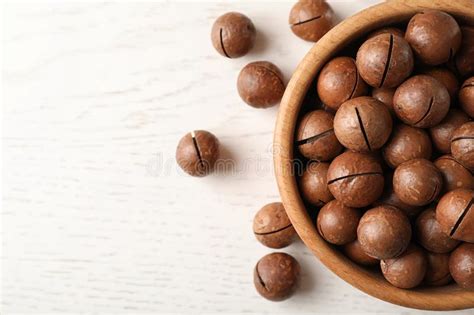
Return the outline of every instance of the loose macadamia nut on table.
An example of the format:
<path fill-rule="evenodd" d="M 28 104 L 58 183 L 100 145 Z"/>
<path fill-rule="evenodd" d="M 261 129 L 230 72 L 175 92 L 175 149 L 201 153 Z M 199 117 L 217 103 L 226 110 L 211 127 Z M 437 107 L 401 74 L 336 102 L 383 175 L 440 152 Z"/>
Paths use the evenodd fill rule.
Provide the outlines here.
<path fill-rule="evenodd" d="M 291 29 L 295 35 L 307 41 L 316 42 L 330 30 L 335 24 L 335 16 L 333 10 L 327 2 L 322 0 L 299 0 L 293 7 L 290 12 L 289 18 L 289 22 Z"/>
<path fill-rule="evenodd" d="M 470 243 L 462 243 L 451 255 L 449 261 L 449 269 L 452 276 L 457 284 L 461 287 L 467 290 L 474 290 L 474 244 Z"/>
<path fill-rule="evenodd" d="M 466 189 L 457 189 L 445 194 L 440 200 L 436 208 L 436 219 L 442 228 L 443 232 L 453 239 L 469 242 L 474 242 L 474 191 Z"/>
<path fill-rule="evenodd" d="M 251 20 L 246 16 L 240 13 L 234 12 L 230 12 L 221 16 L 214 22 L 211 33 L 211 38 L 214 48 L 222 55 L 229 58 L 236 58 L 244 55 L 254 46 L 256 35 L 256 30 Z"/>
<path fill-rule="evenodd" d="M 461 76 L 465 77 L 470 75 L 474 75 L 474 58 L 471 56 L 474 56 L 474 26 L 462 26 L 461 28 L 462 38 L 462 42 L 461 47 L 458 53 L 456 54 L 454 62 L 455 68 Z"/>
<path fill-rule="evenodd" d="M 387 259 L 396 257 L 406 250 L 410 242 L 412 232 L 410 222 L 407 216 L 400 210 L 391 206 L 383 205 L 371 209 L 366 212 L 359 221 L 359 225 L 357 231 L 357 237 L 365 253 L 370 256 L 379 259 Z"/>
<path fill-rule="evenodd" d="M 334 133 L 334 127 L 333 125 L 334 115 L 323 110 L 316 110 L 306 114 L 299 124 L 296 134 L 296 144 L 301 154 L 305 157 L 311 160 L 324 161 L 329 161 L 339 154 L 342 149 L 342 146 L 337 139 Z"/>
<path fill-rule="evenodd" d="M 434 163 L 436 167 L 440 170 L 443 177 L 443 192 L 448 192 L 457 189 L 461 188 L 468 189 L 474 189 L 474 177 L 470 171 L 457 161 L 450 155 L 444 155 L 437 159 Z"/>
<path fill-rule="evenodd" d="M 254 269 L 254 284 L 257 291 L 261 296 L 269 300 L 276 301 L 284 300 L 290 297 L 296 289 L 298 283 L 300 272 L 300 264 L 291 256 L 284 253 L 273 253 L 265 256 L 259 260 Z"/>
<path fill-rule="evenodd" d="M 219 141 L 212 133 L 202 130 L 198 130 L 186 134 L 180 141 L 176 150 L 176 159 L 179 166 L 187 173 L 192 176 L 201 177 L 205 176 L 212 171 L 219 156 Z"/>
<path fill-rule="evenodd" d="M 473 121 L 462 124 L 459 128 L 454 131 L 451 140 L 451 152 L 454 158 L 466 167 L 472 171 L 474 171 L 474 122 Z"/>
<path fill-rule="evenodd" d="M 459 102 L 461 107 L 467 115 L 468 115 L 472 118 L 474 118 L 474 77 L 471 77 L 464 82 L 459 92 Z M 474 59 L 474 50 L 473 52 L 472 59 Z"/>
<path fill-rule="evenodd" d="M 424 251 L 419 247 L 413 244 L 412 243 L 404 253 L 397 257 L 389 259 L 381 260 L 380 264 L 383 275 L 391 284 L 398 288 L 409 289 L 418 286 L 423 280 L 425 276 L 427 267 L 427 259 Z"/>
<path fill-rule="evenodd" d="M 364 207 L 370 205 L 380 197 L 383 191 L 384 183 L 384 179 L 381 166 L 373 156 L 361 153 L 347 151 L 335 158 L 330 165 L 328 170 L 327 179 L 328 186 L 330 191 L 334 197 L 348 207 Z"/>
<path fill-rule="evenodd" d="M 366 152 L 376 150 L 382 147 L 388 139 L 392 130 L 392 118 L 386 106 L 382 103 L 371 97 L 364 97 L 364 96 L 349 100 L 342 104 L 336 113 L 334 120 L 334 131 L 339 142 L 347 148 L 355 151 Z"/>
<path fill-rule="evenodd" d="M 371 266 L 379 264 L 379 260 L 375 258 L 371 257 L 364 252 L 360 244 L 360 242 L 356 239 L 355 241 L 348 243 L 343 246 L 343 251 L 345 254 L 347 256 L 353 261 L 361 265 L 367 266 Z"/>
<path fill-rule="evenodd" d="M 427 10 L 413 16 L 409 22 L 405 34 L 405 38 L 413 49 L 417 57 L 423 62 L 430 65 L 437 65 L 448 62 L 456 53 L 460 47 L 462 37 L 460 27 L 454 18 L 447 13 L 435 10 Z"/>
<path fill-rule="evenodd" d="M 429 208 L 422 212 L 418 217 L 415 225 L 416 229 L 415 229 L 418 242 L 422 246 L 429 251 L 436 253 L 447 253 L 452 251 L 459 243 L 459 241 L 453 239 L 448 236 L 443 230 L 441 226 L 436 219 L 436 214 L 434 208 Z"/>
<path fill-rule="evenodd" d="M 285 90 L 285 86 L 282 73 L 278 67 L 271 63 L 266 61 L 258 61 L 247 64 L 240 72 L 238 77 L 237 86 L 238 92 L 243 101 L 249 105 L 256 108 L 267 108 L 277 104 L 281 99 Z"/>
<path fill-rule="evenodd" d="M 431 137 L 433 144 L 437 151 L 444 153 L 451 153 L 451 140 L 453 132 L 462 125 L 468 121 L 469 121 L 469 117 L 462 111 L 455 108 L 451 108 L 445 118 L 438 124 L 434 126 L 429 129 Z"/>
<path fill-rule="evenodd" d="M 397 89 L 394 96 L 394 110 L 398 118 L 407 124 L 417 127 L 424 128 L 432 127 L 441 122 L 448 112 L 450 105 L 450 99 L 449 94 L 445 86 L 437 80 L 430 76 L 424 75 L 418 75 L 412 77 L 400 85 Z"/>
<path fill-rule="evenodd" d="M 383 103 L 384 103 L 392 115 L 395 116 L 395 113 L 393 109 L 393 97 L 395 92 L 395 88 L 374 88 L 372 91 L 372 97 Z"/>
<path fill-rule="evenodd" d="M 375 202 L 374 202 L 373 206 L 388 205 L 393 206 L 401 210 L 409 217 L 415 216 L 420 213 L 423 209 L 422 207 L 409 205 L 401 201 L 395 193 L 393 189 L 393 173 L 389 172 L 384 174 L 385 182 L 384 187 L 384 191 L 381 197 Z"/>
<path fill-rule="evenodd" d="M 320 98 L 323 103 L 332 109 L 337 110 L 343 102 L 356 97 L 366 95 L 368 92 L 368 86 L 362 79 L 359 74 L 354 59 L 349 57 L 337 57 L 328 62 L 323 68 L 320 73 L 317 82 L 317 91 Z"/>
<path fill-rule="evenodd" d="M 360 210 L 346 206 L 339 201 L 335 200 L 332 200 L 320 209 L 317 219 L 317 228 L 321 236 L 330 243 L 338 245 L 342 245 L 354 241 L 357 236 L 357 228 L 361 215 Z"/>
<path fill-rule="evenodd" d="M 447 254 L 441 254 L 428 252 L 426 253 L 427 261 L 427 267 L 425 276 L 424 281 L 427 285 L 434 286 L 440 286 L 445 285 L 451 282 L 452 278 L 449 269 L 449 259 L 450 255 L 446 253 Z"/>
<path fill-rule="evenodd" d="M 417 158 L 431 159 L 432 147 L 431 140 L 428 134 L 425 130 L 403 124 L 400 124 L 395 127 L 389 140 L 383 150 L 383 155 L 386 162 L 389 167 L 394 168 L 403 163 L 404 162 Z"/>
<path fill-rule="evenodd" d="M 361 76 L 370 86 L 378 88 L 383 87 L 387 87 L 392 88 L 397 86 L 405 80 L 412 72 L 414 64 L 413 54 L 411 49 L 407 42 L 401 37 L 387 33 L 383 33 L 369 39 L 362 44 L 357 53 L 356 60 L 357 68 Z"/>
<path fill-rule="evenodd" d="M 306 169 L 303 173 L 300 179 L 299 184 L 301 194 L 304 200 L 315 206 L 321 207 L 328 202 L 334 199 L 334 198 L 328 188 L 327 183 L 327 172 L 329 167 L 329 163 L 319 162 L 315 161 L 310 163 L 309 163 Z"/>
<path fill-rule="evenodd" d="M 285 247 L 291 244 L 295 240 L 296 233 L 285 211 L 283 204 L 280 202 L 274 202 L 266 205 L 259 210 L 255 216 L 253 222 L 253 232 L 259 242 L 268 247 L 277 249 Z"/>
<path fill-rule="evenodd" d="M 413 159 L 399 165 L 394 172 L 393 181 L 393 188 L 400 200 L 410 205 L 419 206 L 424 206 L 434 201 L 442 190 L 443 184 L 441 172 L 436 167 L 433 163 L 425 159 Z"/>
<path fill-rule="evenodd" d="M 459 81 L 456 76 L 453 72 L 446 68 L 441 67 L 432 68 L 427 70 L 423 72 L 423 74 L 431 76 L 437 80 L 445 86 L 450 96 L 451 102 L 455 101 L 457 94 L 459 90 Z"/>

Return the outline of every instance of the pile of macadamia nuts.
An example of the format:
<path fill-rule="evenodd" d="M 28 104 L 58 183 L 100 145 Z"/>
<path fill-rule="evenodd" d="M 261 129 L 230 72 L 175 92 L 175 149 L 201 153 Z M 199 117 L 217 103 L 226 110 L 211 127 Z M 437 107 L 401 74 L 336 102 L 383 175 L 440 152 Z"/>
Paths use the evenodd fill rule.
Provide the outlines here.
<path fill-rule="evenodd" d="M 342 53 L 328 62 L 316 78 L 316 100 L 306 103 L 295 132 L 296 159 L 307 166 L 298 177 L 301 196 L 306 202 L 309 214 L 316 216 L 315 224 L 321 236 L 328 242 L 337 246 L 353 261 L 368 268 L 379 267 L 386 280 L 396 287 L 408 289 L 422 284 L 436 286 L 448 284 L 453 280 L 464 289 L 474 290 L 474 121 L 474 26 L 460 26 L 452 16 L 440 11 L 427 10 L 412 17 L 407 25 L 388 26 L 367 35 L 356 54 Z M 248 63 L 240 72 L 237 79 L 237 91 L 244 102 L 255 108 L 267 108 L 279 103 L 285 90 L 283 74 L 277 66 L 267 60 Z M 297 287 L 301 267 L 295 259 L 286 253 L 276 252 L 260 258 L 254 269 L 254 283 L 258 292 L 269 300 L 280 301 L 290 297 Z M 212 26 L 211 41 L 218 53 L 229 59 L 241 57 L 251 50 L 258 39 L 256 28 L 250 19 L 241 13 L 229 12 L 219 17 Z M 186 134 L 180 141 L 176 151 L 176 159 L 180 167 L 190 175 L 200 177 L 210 174 L 219 156 L 219 140 L 211 133 L 202 129 Z M 316 42 L 335 25 L 334 13 L 329 4 L 322 0 L 300 0 L 292 7 L 289 17 L 290 30 L 303 40 Z M 296 233 L 281 202 L 264 205 L 256 214 L 253 223 L 253 231 L 257 240 L 267 247 L 278 249 L 288 246 L 296 239 Z"/>
<path fill-rule="evenodd" d="M 449 14 L 434 10 L 426 10 L 412 17 L 406 25 L 388 26 L 367 35 L 355 54 L 343 52 L 327 62 L 316 79 L 317 100 L 306 104 L 295 134 L 295 145 L 307 168 L 299 178 L 300 192 L 310 214 L 316 214 L 315 225 L 322 238 L 338 247 L 354 262 L 372 268 L 378 266 L 387 281 L 398 288 L 409 289 L 422 285 L 433 286 L 446 285 L 454 280 L 463 289 L 474 291 L 474 121 L 474 27 L 461 25 Z"/>

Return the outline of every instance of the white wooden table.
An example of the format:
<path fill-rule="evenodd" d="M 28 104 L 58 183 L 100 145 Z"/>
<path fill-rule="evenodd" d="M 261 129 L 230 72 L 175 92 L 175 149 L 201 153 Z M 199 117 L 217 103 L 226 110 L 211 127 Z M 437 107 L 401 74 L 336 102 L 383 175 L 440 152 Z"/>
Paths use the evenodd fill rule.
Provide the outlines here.
<path fill-rule="evenodd" d="M 252 216 L 262 205 L 279 199 L 272 167 L 271 143 L 277 108 L 258 110 L 246 106 L 239 98 L 235 88 L 238 71 L 251 60 L 269 60 L 281 67 L 287 79 L 311 45 L 295 37 L 288 28 L 287 17 L 293 2 L 233 1 L 209 2 L 73 3 L 57 2 L 34 4 L 10 3 L 3 7 L 3 178 L 1 280 L 1 314 L 92 313 L 100 314 L 137 313 L 350 313 L 409 314 L 413 311 L 380 301 L 366 295 L 337 278 L 314 258 L 301 242 L 283 250 L 297 257 L 302 266 L 302 287 L 293 298 L 281 303 L 268 302 L 257 295 L 252 284 L 252 271 L 257 259 L 272 251 L 257 243 L 251 231 Z M 235 170 L 199 179 L 185 176 L 174 163 L 175 146 L 182 135 L 193 129 L 205 129 L 217 134 L 224 148 L 224 155 L 235 160 Z M 209 34 L 213 20 L 222 13 L 232 10 L 243 12 L 253 20 L 258 30 L 257 46 L 248 56 L 234 60 L 223 58 L 213 50 Z M 330 1 L 341 18 L 377 1 Z"/>

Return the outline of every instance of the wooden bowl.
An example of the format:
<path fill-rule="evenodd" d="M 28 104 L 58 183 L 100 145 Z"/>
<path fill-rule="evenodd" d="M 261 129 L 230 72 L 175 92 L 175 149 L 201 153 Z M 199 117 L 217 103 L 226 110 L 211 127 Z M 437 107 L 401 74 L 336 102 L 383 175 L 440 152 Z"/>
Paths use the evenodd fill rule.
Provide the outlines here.
<path fill-rule="evenodd" d="M 407 21 L 415 14 L 424 9 L 436 9 L 444 11 L 454 16 L 458 21 L 468 24 L 474 24 L 474 0 L 393 0 L 369 8 L 343 21 L 329 32 L 315 44 L 298 66 L 288 85 L 282 100 L 274 136 L 274 146 L 278 150 L 274 157 L 275 172 L 281 196 L 287 212 L 296 230 L 303 241 L 316 256 L 332 271 L 347 282 L 370 295 L 389 302 L 412 308 L 431 310 L 452 310 L 474 308 L 474 292 L 470 292 L 460 289 L 456 284 L 440 287 L 422 287 L 417 289 L 407 290 L 397 288 L 389 284 L 380 273 L 371 271 L 354 263 L 320 237 L 310 217 L 300 196 L 296 180 L 292 170 L 295 127 L 304 98 L 318 72 L 327 61 L 351 42 L 380 27 Z"/>

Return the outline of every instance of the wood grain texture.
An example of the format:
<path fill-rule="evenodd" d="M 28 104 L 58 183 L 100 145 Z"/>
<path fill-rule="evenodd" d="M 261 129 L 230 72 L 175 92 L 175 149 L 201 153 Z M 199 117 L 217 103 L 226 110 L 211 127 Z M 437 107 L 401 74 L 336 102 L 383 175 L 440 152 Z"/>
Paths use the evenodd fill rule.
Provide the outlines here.
<path fill-rule="evenodd" d="M 241 102 L 235 88 L 238 71 L 248 62 L 260 59 L 270 60 L 281 67 L 287 79 L 311 46 L 291 34 L 286 20 L 293 2 L 220 1 L 213 2 L 73 3 L 56 2 L 36 4 L 12 2 L 3 7 L 3 89 L 2 108 L 3 188 L 1 214 L 2 236 L 0 314 L 20 314 L 269 313 L 343 313 L 412 314 L 411 310 L 392 305 L 371 297 L 345 283 L 323 266 L 300 241 L 284 250 L 297 258 L 302 266 L 302 287 L 292 299 L 273 304 L 258 297 L 252 283 L 253 266 L 260 257 L 272 251 L 258 244 L 251 232 L 253 215 L 262 205 L 279 199 L 272 163 L 271 147 L 277 108 L 254 110 Z M 224 147 L 224 156 L 235 160 L 235 171 L 220 172 L 202 179 L 185 176 L 176 167 L 174 151 L 180 137 L 192 129 L 207 129 L 219 137 Z M 247 56 L 234 60 L 223 59 L 212 47 L 209 33 L 213 20 L 222 13 L 232 10 L 243 12 L 251 18 L 259 31 L 257 47 Z M 376 1 L 330 1 L 340 16 L 347 16 Z"/>
<path fill-rule="evenodd" d="M 391 285 L 379 274 L 371 272 L 353 263 L 337 250 L 332 247 L 320 237 L 306 210 L 298 192 L 298 188 L 294 177 L 291 173 L 293 154 L 294 132 L 296 122 L 303 99 L 313 79 L 317 73 L 331 57 L 350 42 L 379 27 L 393 23 L 398 23 L 404 21 L 423 9 L 439 9 L 454 15 L 465 22 L 474 23 L 474 2 L 470 0 L 455 1 L 445 0 L 394 0 L 370 8 L 344 21 L 332 30 L 312 48 L 299 65 L 289 83 L 281 103 L 281 107 L 277 122 L 274 141 L 281 151 L 275 158 L 275 169 L 281 195 L 287 211 L 299 235 L 305 243 L 324 264 L 343 279 L 367 293 L 390 302 L 409 307 L 431 310 L 450 310 L 474 308 L 474 292 L 465 291 L 454 285 L 437 288 L 423 288 L 411 290 L 399 289 Z"/>

